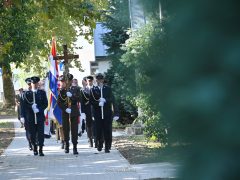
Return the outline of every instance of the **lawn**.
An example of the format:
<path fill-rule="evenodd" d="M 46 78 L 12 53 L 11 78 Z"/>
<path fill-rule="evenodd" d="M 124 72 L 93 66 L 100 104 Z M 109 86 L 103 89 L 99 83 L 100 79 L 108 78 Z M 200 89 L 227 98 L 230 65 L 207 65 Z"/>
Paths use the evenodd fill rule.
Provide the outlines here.
<path fill-rule="evenodd" d="M 113 143 L 114 145 L 120 152 L 129 162 L 131 164 L 136 164 L 155 163 L 164 162 L 177 163 L 181 163 L 184 158 L 183 157 L 184 151 L 186 151 L 187 146 L 174 145 L 176 146 L 169 146 L 163 147 L 159 142 L 149 141 L 142 135 L 136 135 L 132 136 L 124 136 L 114 137 L 113 139 Z"/>
<path fill-rule="evenodd" d="M 2 154 L 5 148 L 7 148 L 12 141 L 15 135 L 14 126 L 15 125 L 11 122 L 1 122 L 1 118 L 0 120 L 0 155 Z"/>

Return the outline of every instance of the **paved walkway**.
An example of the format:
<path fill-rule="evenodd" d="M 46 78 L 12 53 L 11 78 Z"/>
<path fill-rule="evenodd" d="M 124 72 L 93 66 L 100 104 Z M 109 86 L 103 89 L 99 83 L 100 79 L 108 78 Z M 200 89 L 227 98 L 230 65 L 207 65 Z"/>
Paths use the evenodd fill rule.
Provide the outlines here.
<path fill-rule="evenodd" d="M 44 153 L 45 157 L 33 156 L 33 152 L 28 150 L 27 142 L 25 138 L 25 133 L 23 128 L 19 128 L 20 124 L 16 119 L 14 120 L 15 126 L 15 138 L 0 158 L 0 180 L 29 180 L 27 179 L 46 180 L 64 179 L 73 180 L 78 179 L 87 180 L 102 179 L 106 180 L 129 179 L 139 179 L 175 177 L 176 166 L 168 163 L 160 163 L 137 165 L 130 165 L 126 159 L 122 157 L 120 153 L 113 147 L 110 153 L 105 154 L 104 151 L 99 153 L 95 148 L 88 148 L 86 133 L 79 139 L 78 149 L 79 155 L 73 155 L 71 145 L 69 154 L 65 154 L 61 148 L 60 150 L 60 142 L 57 142 L 55 136 L 49 139 L 45 139 Z"/>

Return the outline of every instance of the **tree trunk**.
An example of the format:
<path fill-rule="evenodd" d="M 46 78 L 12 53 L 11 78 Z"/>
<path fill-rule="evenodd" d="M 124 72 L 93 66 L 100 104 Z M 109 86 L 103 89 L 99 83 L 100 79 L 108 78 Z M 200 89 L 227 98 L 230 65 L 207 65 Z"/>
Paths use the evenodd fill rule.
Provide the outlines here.
<path fill-rule="evenodd" d="M 4 102 L 4 107 L 11 107 L 15 105 L 15 93 L 13 84 L 12 79 L 12 74 L 11 69 L 6 67 L 6 66 L 3 65 L 2 67 L 2 71 L 3 87 L 4 99 L 3 104 Z"/>

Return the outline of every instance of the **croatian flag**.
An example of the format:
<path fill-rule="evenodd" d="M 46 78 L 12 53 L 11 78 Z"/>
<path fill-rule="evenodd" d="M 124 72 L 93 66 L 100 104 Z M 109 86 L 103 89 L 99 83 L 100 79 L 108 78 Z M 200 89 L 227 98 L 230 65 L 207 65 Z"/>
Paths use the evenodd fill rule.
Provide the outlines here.
<path fill-rule="evenodd" d="M 57 104 L 58 90 L 59 86 L 58 81 L 59 72 L 58 71 L 58 65 L 57 61 L 52 58 L 55 56 L 56 56 L 56 43 L 55 38 L 52 38 L 52 43 L 51 54 L 49 58 L 50 60 L 50 69 L 48 78 L 49 80 L 49 85 L 50 93 L 49 100 L 50 104 L 49 105 L 50 109 L 49 111 L 48 118 L 52 118 L 57 120 L 60 125 L 62 125 L 62 119 L 61 110 Z"/>

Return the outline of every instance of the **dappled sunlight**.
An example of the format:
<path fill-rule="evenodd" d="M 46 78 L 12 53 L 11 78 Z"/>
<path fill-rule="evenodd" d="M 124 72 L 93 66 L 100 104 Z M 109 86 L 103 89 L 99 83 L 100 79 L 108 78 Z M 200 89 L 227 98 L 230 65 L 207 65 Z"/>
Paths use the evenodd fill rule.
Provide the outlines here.
<path fill-rule="evenodd" d="M 104 164 L 102 163 L 106 164 L 114 162 L 117 162 L 119 160 L 105 160 L 101 161 L 97 161 L 92 163 L 95 164 Z"/>

